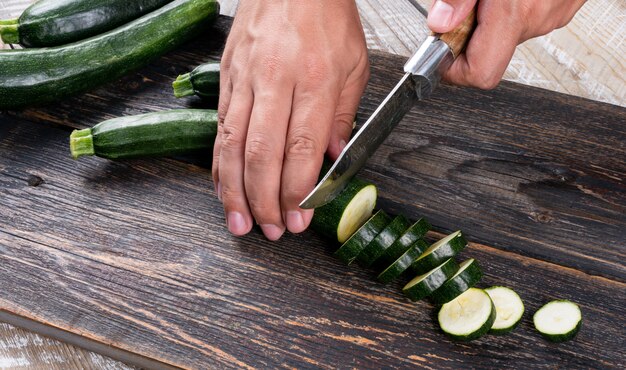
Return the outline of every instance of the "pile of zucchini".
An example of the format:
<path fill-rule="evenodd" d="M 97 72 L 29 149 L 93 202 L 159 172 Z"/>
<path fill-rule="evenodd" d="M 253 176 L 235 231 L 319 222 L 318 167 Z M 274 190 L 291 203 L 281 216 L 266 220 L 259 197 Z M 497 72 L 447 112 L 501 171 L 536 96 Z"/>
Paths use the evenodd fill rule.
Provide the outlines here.
<path fill-rule="evenodd" d="M 138 69 L 188 40 L 213 22 L 219 13 L 219 3 L 214 0 L 40 0 L 27 9 L 18 19 L 0 21 L 0 36 L 6 43 L 18 43 L 27 48 L 12 50 L 0 50 L 0 109 L 17 109 L 49 102 L 90 90 Z"/>
<path fill-rule="evenodd" d="M 382 210 L 374 212 L 378 194 L 375 185 L 355 177 L 333 201 L 316 210 L 310 227 L 339 246 L 333 255 L 349 265 L 356 261 L 361 266 L 375 270 L 379 281 L 385 284 L 404 277 L 408 280 L 402 290 L 409 300 L 416 301 L 428 298 L 439 307 L 438 320 L 442 331 L 453 339 L 466 341 L 479 338 L 487 333 L 498 334 L 508 333 L 517 327 L 525 311 L 524 305 L 519 295 L 510 288 L 498 286 L 482 289 L 476 287 L 483 275 L 478 262 L 471 258 L 458 264 L 454 257 L 468 245 L 462 231 L 456 231 L 429 245 L 424 238 L 432 227 L 424 217 L 414 222 L 402 215 L 392 217 Z M 84 155 L 95 155 L 112 159 L 118 159 L 151 156 L 165 156 L 210 148 L 216 134 L 217 116 L 214 110 L 182 109 L 112 119 L 87 129 L 74 131 L 70 138 L 70 147 L 74 159 Z M 561 300 L 550 302 L 536 312 L 533 318 L 536 329 L 549 340 L 559 342 L 573 338 L 579 330 L 582 320 L 580 309 L 575 303 Z M 219 90 L 219 64 L 209 63 L 179 77 L 173 84 L 176 97 L 195 95 L 202 97 L 215 97 Z"/>

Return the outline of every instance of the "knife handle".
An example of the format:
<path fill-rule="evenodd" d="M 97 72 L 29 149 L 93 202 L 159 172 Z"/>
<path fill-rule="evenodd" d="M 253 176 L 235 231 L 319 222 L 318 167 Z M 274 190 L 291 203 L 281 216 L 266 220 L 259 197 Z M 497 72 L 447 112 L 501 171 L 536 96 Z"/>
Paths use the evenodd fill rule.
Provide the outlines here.
<path fill-rule="evenodd" d="M 474 8 L 463 22 L 458 27 L 451 31 L 444 34 L 440 34 L 439 38 L 449 46 L 455 59 L 463 52 L 477 24 L 476 21 L 476 8 Z"/>

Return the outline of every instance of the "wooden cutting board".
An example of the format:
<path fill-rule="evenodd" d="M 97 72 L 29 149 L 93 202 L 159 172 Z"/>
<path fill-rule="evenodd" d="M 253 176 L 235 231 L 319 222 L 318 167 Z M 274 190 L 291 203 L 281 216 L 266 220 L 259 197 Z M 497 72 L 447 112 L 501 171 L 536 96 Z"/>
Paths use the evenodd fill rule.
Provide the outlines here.
<path fill-rule="evenodd" d="M 288 236 L 272 244 L 257 230 L 242 238 L 231 237 L 224 226 L 221 207 L 213 191 L 205 160 L 156 159 L 113 162 L 93 157 L 74 162 L 68 155 L 68 135 L 72 128 L 86 127 L 111 117 L 185 106 L 207 106 L 198 99 L 176 100 L 171 95 L 171 79 L 204 61 L 218 59 L 231 21 L 222 17 L 211 34 L 171 53 L 136 74 L 92 92 L 49 107 L 0 114 L 0 319 L 148 368 L 384 368 L 430 367 L 434 368 L 546 366 L 572 368 L 623 367 L 625 358 L 626 254 L 626 109 L 511 83 L 489 92 L 443 86 L 432 100 L 415 107 L 374 156 L 361 176 L 378 184 L 381 197 L 378 205 L 390 213 L 430 219 L 437 231 L 430 238 L 461 228 L 472 243 L 460 258 L 477 257 L 486 274 L 479 286 L 504 285 L 514 288 L 525 301 L 526 313 L 521 326 L 509 336 L 486 336 L 471 343 L 453 343 L 440 333 L 434 320 L 435 308 L 428 302 L 413 303 L 401 296 L 401 281 L 387 286 L 377 283 L 371 271 L 354 266 L 346 267 L 330 255 L 333 247 L 310 232 Z M 544 341 L 532 327 L 532 314 L 548 299 L 568 298 L 580 304 L 585 321 L 576 340 L 558 346 Z M 370 114 L 401 75 L 404 58 L 374 52 L 372 56 L 372 77 L 358 114 L 361 122 Z"/>

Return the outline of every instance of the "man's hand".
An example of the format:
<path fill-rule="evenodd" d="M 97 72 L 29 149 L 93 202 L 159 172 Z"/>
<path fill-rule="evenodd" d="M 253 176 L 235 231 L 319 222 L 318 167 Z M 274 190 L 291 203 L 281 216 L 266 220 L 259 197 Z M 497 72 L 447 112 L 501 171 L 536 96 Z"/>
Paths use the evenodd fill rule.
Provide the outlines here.
<path fill-rule="evenodd" d="M 214 149 L 213 177 L 218 195 L 223 202 L 229 230 L 236 235 L 243 235 L 251 230 L 255 219 L 269 240 L 279 239 L 286 229 L 296 234 L 307 228 L 313 215 L 312 210 L 302 210 L 297 206 L 313 188 L 317 180 L 325 151 L 333 158 L 337 157 L 350 137 L 354 117 L 369 75 L 369 65 L 364 35 L 354 0 L 241 0 L 222 59 L 218 133 Z"/>
<path fill-rule="evenodd" d="M 489 89 L 498 85 L 512 57 L 517 45 L 531 38 L 543 35 L 566 25 L 585 2 L 585 0 L 479 0 L 477 11 L 477 26 L 464 54 L 460 55 L 443 77 L 449 82 L 460 85 Z M 464 20 L 478 0 L 435 0 L 428 15 L 428 25 L 434 32 L 443 33 L 453 30 Z"/>

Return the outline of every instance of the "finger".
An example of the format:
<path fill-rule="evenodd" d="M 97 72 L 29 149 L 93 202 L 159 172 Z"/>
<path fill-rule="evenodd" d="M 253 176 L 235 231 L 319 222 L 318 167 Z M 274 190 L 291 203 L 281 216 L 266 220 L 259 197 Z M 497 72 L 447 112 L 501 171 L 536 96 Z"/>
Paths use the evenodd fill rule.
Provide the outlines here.
<path fill-rule="evenodd" d="M 346 85 L 340 96 L 334 119 L 334 123 L 331 130 L 329 143 L 327 153 L 331 160 L 335 160 L 339 156 L 349 140 L 354 128 L 356 114 L 361 98 L 369 77 L 369 63 L 361 73 L 346 84 Z"/>
<path fill-rule="evenodd" d="M 250 120 L 250 124 L 246 141 L 245 154 L 245 172 L 244 177 L 245 187 L 248 203 L 253 216 L 269 240 L 278 240 L 286 230 L 280 207 L 280 198 L 281 178 L 286 135 L 291 111 L 292 94 L 293 90 L 282 84 L 276 89 L 267 88 L 260 89 L 263 93 L 255 95 L 255 101 Z"/>
<path fill-rule="evenodd" d="M 491 89 L 497 86 L 503 75 L 514 53 L 523 29 L 523 24 L 508 15 L 511 10 L 509 2 L 483 0 L 478 6 L 477 19 L 477 26 L 464 53 L 459 56 L 448 70 L 444 73 L 443 78 L 448 81 L 458 85 L 478 87 L 482 89 Z"/>
<path fill-rule="evenodd" d="M 304 210 L 299 208 L 299 204 L 313 188 L 318 178 L 323 159 L 329 140 L 331 127 L 336 109 L 336 102 L 339 97 L 339 92 L 333 92 L 330 88 L 324 91 L 308 90 L 302 86 L 296 86 L 294 93 L 292 111 L 285 149 L 285 157 L 283 167 L 281 197 L 281 206 L 288 230 L 294 233 L 302 232 L 307 228 L 313 215 L 313 210 Z"/>
<path fill-rule="evenodd" d="M 224 122 L 232 94 L 232 85 L 230 79 L 226 76 L 229 71 L 220 71 L 220 93 L 218 105 L 218 123 L 217 132 L 213 147 L 212 170 L 212 175 L 215 189 L 218 199 L 221 199 L 221 186 L 219 180 L 219 162 L 221 147 L 221 138 L 223 130 Z"/>
<path fill-rule="evenodd" d="M 438 33 L 445 33 L 453 30 L 468 16 L 478 0 L 435 0 L 428 15 L 427 22 L 428 25 L 431 30 Z"/>
<path fill-rule="evenodd" d="M 251 88 L 234 86 L 232 94 L 232 98 L 225 117 L 221 135 L 220 144 L 218 180 L 228 228 L 233 235 L 243 235 L 249 232 L 252 227 L 252 220 L 246 199 L 244 184 L 244 150 L 249 121 L 254 99 Z"/>

